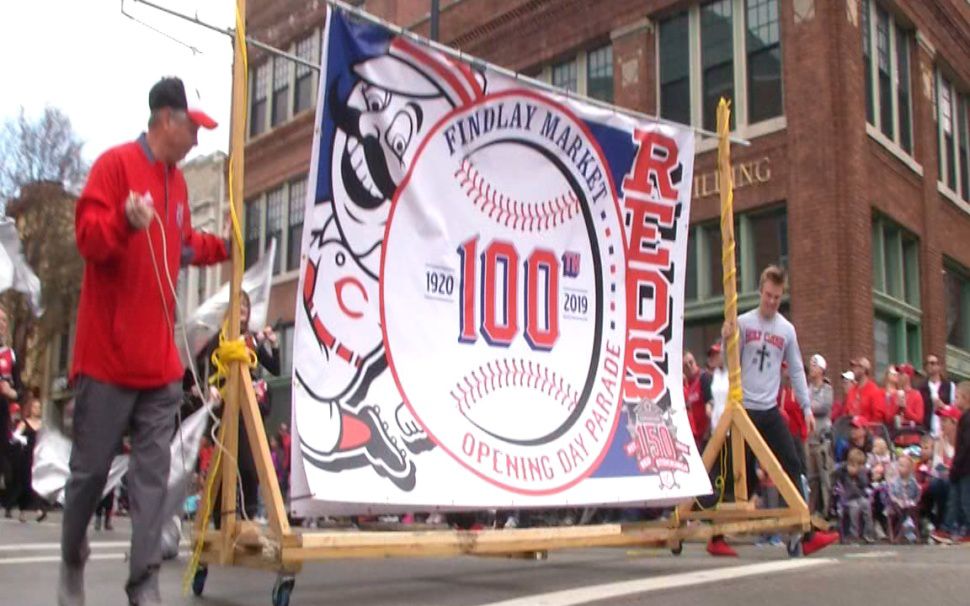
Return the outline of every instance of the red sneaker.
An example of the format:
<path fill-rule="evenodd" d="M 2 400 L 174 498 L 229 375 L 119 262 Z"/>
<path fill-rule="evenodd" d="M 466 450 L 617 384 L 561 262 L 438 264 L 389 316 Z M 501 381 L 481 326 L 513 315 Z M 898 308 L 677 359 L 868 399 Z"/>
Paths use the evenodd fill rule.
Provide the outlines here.
<path fill-rule="evenodd" d="M 940 544 L 948 545 L 953 543 L 952 537 L 950 533 L 944 530 L 935 530 L 930 533 L 930 539 L 934 542 Z"/>
<path fill-rule="evenodd" d="M 738 557 L 738 553 L 722 538 L 714 538 L 709 541 L 706 549 L 709 554 L 716 557 Z"/>
<path fill-rule="evenodd" d="M 835 532 L 826 532 L 818 531 L 813 534 L 811 538 L 803 542 L 802 546 L 803 554 L 808 556 L 825 548 L 839 540 L 839 533 Z"/>

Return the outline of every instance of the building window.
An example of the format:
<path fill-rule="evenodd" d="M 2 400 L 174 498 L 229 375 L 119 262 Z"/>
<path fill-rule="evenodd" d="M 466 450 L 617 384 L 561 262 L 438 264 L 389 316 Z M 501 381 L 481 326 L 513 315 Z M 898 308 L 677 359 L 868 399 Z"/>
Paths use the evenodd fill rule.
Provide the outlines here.
<path fill-rule="evenodd" d="M 788 254 L 787 215 L 785 207 L 775 207 L 737 215 L 735 228 L 736 272 L 739 293 L 756 293 L 758 288 L 757 280 L 762 270 L 770 264 L 788 267 Z M 688 245 L 687 302 L 723 297 L 722 241 L 719 221 L 693 225 Z"/>
<path fill-rule="evenodd" d="M 912 154 L 911 93 L 910 58 L 912 33 L 898 22 L 891 13 L 874 0 L 862 0 L 862 25 L 861 30 L 864 64 L 866 111 L 867 121 L 874 126 L 888 139 L 908 154 Z"/>
<path fill-rule="evenodd" d="M 782 114 L 780 27 L 777 0 L 747 0 L 747 26 L 746 45 L 747 61 L 749 122 L 754 123 L 777 116 Z"/>
<path fill-rule="evenodd" d="M 289 116 L 289 98 L 290 76 L 292 64 L 290 59 L 283 57 L 276 57 L 273 63 L 273 70 L 272 119 L 271 126 L 275 126 L 287 120 Z"/>
<path fill-rule="evenodd" d="M 267 195 L 266 206 L 265 240 L 264 249 L 268 249 L 273 238 L 276 242 L 276 254 L 273 267 L 273 275 L 277 275 L 282 267 L 281 258 L 284 254 L 282 238 L 285 197 L 285 187 L 282 186 L 270 191 Z"/>
<path fill-rule="evenodd" d="M 947 343 L 952 346 L 970 352 L 970 272 L 954 263 L 947 261 L 944 265 L 944 276 L 945 298 Z"/>
<path fill-rule="evenodd" d="M 267 92 L 270 64 L 271 63 L 267 62 L 257 67 L 255 71 L 255 77 L 252 78 L 252 90 L 250 96 L 252 100 L 250 112 L 250 136 L 256 136 L 262 133 L 266 130 L 267 108 Z"/>
<path fill-rule="evenodd" d="M 734 65 L 732 11 L 732 0 L 719 0 L 701 7 L 701 41 L 703 117 L 702 127 L 709 130 L 716 130 L 716 110 L 720 98 L 732 100 L 734 96 Z"/>
<path fill-rule="evenodd" d="M 864 60 L 865 94 L 866 112 L 867 122 L 875 124 L 874 111 L 874 104 L 871 85 L 872 79 L 871 36 L 870 13 L 871 13 L 870 0 L 862 0 L 861 13 L 862 45 Z"/>
<path fill-rule="evenodd" d="M 613 99 L 613 50 L 611 44 L 578 53 L 554 65 L 538 66 L 526 71 L 536 79 L 575 94 L 610 103 Z"/>
<path fill-rule="evenodd" d="M 611 103 L 613 99 L 613 51 L 612 46 L 608 45 L 589 52 L 587 59 L 587 95 L 592 98 Z"/>
<path fill-rule="evenodd" d="M 306 177 L 298 180 L 291 182 L 289 192 L 288 227 L 288 232 L 287 236 L 288 244 L 286 267 L 287 271 L 299 269 L 301 260 L 302 244 L 302 231 L 304 220 L 306 189 Z"/>
<path fill-rule="evenodd" d="M 939 119 L 942 136 L 942 148 L 939 152 L 942 166 L 941 178 L 951 190 L 955 190 L 956 180 L 956 167 L 954 145 L 954 130 L 953 120 L 954 116 L 953 105 L 953 88 L 951 84 L 942 74 L 939 80 Z"/>
<path fill-rule="evenodd" d="M 874 335 L 877 376 L 881 375 L 887 365 L 902 362 L 919 363 L 921 359 L 921 316 L 919 261 L 919 242 L 916 236 L 884 217 L 876 216 L 872 224 L 873 297 L 875 309 Z"/>
<path fill-rule="evenodd" d="M 897 68 L 895 78 L 896 100 L 898 111 L 898 121 L 900 126 L 899 139 L 900 145 L 905 152 L 912 153 L 911 117 L 910 112 L 911 103 L 910 98 L 910 57 L 909 36 L 904 30 L 896 28 L 896 50 Z"/>
<path fill-rule="evenodd" d="M 970 96 L 962 94 L 941 71 L 937 76 L 938 121 L 939 169 L 939 180 L 955 194 L 970 203 L 970 158 L 968 158 L 968 146 L 970 146 L 970 131 L 968 131 L 968 112 L 970 112 Z"/>
<path fill-rule="evenodd" d="M 960 177 L 960 193 L 965 201 L 970 202 L 970 158 L 968 158 L 968 138 L 970 138 L 970 130 L 968 130 L 968 113 L 970 113 L 970 100 L 965 96 L 961 96 L 960 104 L 957 106 L 958 116 L 957 124 L 958 130 L 959 150 L 958 157 Z"/>
<path fill-rule="evenodd" d="M 244 248 L 245 258 L 245 268 L 247 269 L 253 265 L 260 256 L 260 236 L 262 231 L 260 197 L 246 202 L 245 223 L 246 236 Z"/>
<path fill-rule="evenodd" d="M 690 59 L 688 30 L 689 26 L 688 12 L 684 12 L 661 23 L 659 30 L 659 54 L 662 59 L 659 64 L 660 82 L 660 113 L 663 118 L 683 124 L 691 124 L 690 73 Z"/>
<path fill-rule="evenodd" d="M 314 72 L 310 67 L 302 64 L 296 64 L 295 69 L 294 102 L 293 111 L 294 115 L 312 107 L 315 95 Z M 296 44 L 296 56 L 315 64 L 319 64 L 319 35 L 315 32 Z"/>
<path fill-rule="evenodd" d="M 781 72 L 781 32 L 778 0 L 719 0 L 694 7 L 660 22 L 657 47 L 661 117 L 712 130 L 716 128 L 716 110 L 719 99 L 723 97 L 733 101 L 731 128 L 758 123 L 783 115 L 783 98 Z"/>
<path fill-rule="evenodd" d="M 577 62 L 574 58 L 554 66 L 552 70 L 552 84 L 557 87 L 564 89 L 570 92 L 579 93 L 577 73 Z"/>

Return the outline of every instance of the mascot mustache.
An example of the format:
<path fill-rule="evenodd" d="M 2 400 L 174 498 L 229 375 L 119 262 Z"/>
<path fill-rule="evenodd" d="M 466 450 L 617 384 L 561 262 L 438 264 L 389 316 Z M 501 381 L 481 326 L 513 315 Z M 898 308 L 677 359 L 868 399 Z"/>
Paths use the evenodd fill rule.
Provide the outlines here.
<path fill-rule="evenodd" d="M 365 208 L 369 209 L 376 208 L 385 201 L 393 198 L 397 185 L 391 177 L 387 164 L 387 160 L 379 139 L 375 133 L 362 133 L 360 127 L 361 119 L 364 112 L 349 106 L 337 97 L 337 87 L 333 86 L 331 90 L 329 102 L 332 117 L 337 128 L 349 135 L 358 139 L 363 147 L 365 160 L 371 176 L 375 185 L 384 197 L 380 199 L 375 198 L 364 191 L 362 195 L 353 196 L 356 203 Z M 349 159 L 345 157 L 344 164 L 349 166 Z"/>

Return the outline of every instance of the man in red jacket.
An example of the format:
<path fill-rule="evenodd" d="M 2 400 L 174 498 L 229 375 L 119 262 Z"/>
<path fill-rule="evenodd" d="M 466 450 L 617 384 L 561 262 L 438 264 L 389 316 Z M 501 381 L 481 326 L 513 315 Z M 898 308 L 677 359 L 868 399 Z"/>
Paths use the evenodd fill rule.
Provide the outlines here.
<path fill-rule="evenodd" d="M 182 80 L 164 77 L 149 92 L 150 118 L 147 131 L 134 141 L 109 149 L 96 160 L 76 206 L 76 241 L 85 263 L 78 314 L 71 380 L 75 387 L 74 440 L 66 489 L 61 545 L 62 557 L 58 595 L 59 605 L 84 605 L 83 568 L 90 552 L 85 533 L 105 484 L 110 463 L 127 430 L 131 432 L 132 448 L 128 479 L 132 525 L 130 568 L 126 589 L 130 604 L 160 603 L 157 574 L 161 560 L 160 536 L 169 468 L 169 444 L 181 391 L 182 369 L 174 337 L 176 298 L 174 286 L 181 266 L 213 264 L 227 259 L 227 244 L 220 238 L 192 230 L 185 179 L 177 165 L 197 142 L 198 127 L 213 129 L 217 124 L 203 112 L 188 108 Z"/>
<path fill-rule="evenodd" d="M 884 392 L 871 378 L 871 364 L 867 358 L 863 357 L 851 361 L 853 372 L 857 383 L 850 388 L 846 396 L 843 413 L 847 416 L 864 416 L 872 422 L 888 423 L 892 420 L 886 409 Z"/>

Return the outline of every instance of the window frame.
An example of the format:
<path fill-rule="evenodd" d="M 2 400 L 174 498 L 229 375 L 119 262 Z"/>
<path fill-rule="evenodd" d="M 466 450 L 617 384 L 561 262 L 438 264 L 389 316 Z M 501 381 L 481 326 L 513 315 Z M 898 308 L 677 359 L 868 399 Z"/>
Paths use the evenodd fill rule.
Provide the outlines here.
<path fill-rule="evenodd" d="M 612 40 L 604 43 L 585 48 L 574 53 L 564 56 L 553 62 L 544 65 L 536 71 L 535 79 L 550 85 L 556 86 L 553 82 L 553 73 L 554 69 L 572 62 L 576 67 L 577 91 L 564 91 L 563 94 L 570 95 L 589 96 L 588 87 L 589 70 L 588 65 L 588 55 L 600 51 L 607 47 L 613 48 Z M 611 72 L 614 84 L 614 96 L 615 94 L 615 86 L 616 70 L 611 68 Z M 611 66 L 615 66 L 615 57 L 611 51 Z"/>
<path fill-rule="evenodd" d="M 907 362 L 917 365 L 922 362 L 922 322 L 923 314 L 920 291 L 921 287 L 919 239 L 916 235 L 886 216 L 874 214 L 872 221 L 872 257 L 873 261 L 872 282 L 873 311 L 874 317 L 887 323 L 889 332 L 886 358 L 889 363 Z M 899 280 L 895 283 L 887 279 L 891 270 L 896 272 Z M 885 364 L 877 364 L 877 374 L 885 370 Z M 873 344 L 875 348 L 875 326 L 874 322 L 873 333 Z"/>
<path fill-rule="evenodd" d="M 784 64 L 785 48 L 782 21 L 782 0 L 777 2 L 779 35 L 781 86 L 781 114 L 754 122 L 750 122 L 748 79 L 748 57 L 746 41 L 748 20 L 746 0 L 732 0 L 733 58 L 733 92 L 732 131 L 742 137 L 751 139 L 784 129 L 787 125 L 785 109 L 786 94 L 784 79 Z M 703 118 L 703 106 L 701 40 L 701 4 L 709 4 L 705 2 L 694 4 L 687 8 L 689 49 L 691 122 L 687 126 L 701 129 Z M 717 140 L 700 138 L 695 150 L 700 153 L 716 148 Z M 656 74 L 660 74 L 661 58 L 658 34 L 654 39 L 655 64 Z M 657 107 L 661 106 L 662 100 L 659 76 L 654 78 Z M 676 11 L 671 17 L 680 15 L 684 11 Z"/>
<path fill-rule="evenodd" d="M 947 70 L 938 66 L 936 70 L 934 91 L 938 162 L 938 190 L 966 212 L 970 214 L 970 91 L 964 92 L 954 82 Z M 952 133 L 952 141 L 948 144 L 946 140 L 942 97 L 944 90 L 949 94 L 950 115 L 950 126 Z M 950 167 L 946 153 L 947 146 L 953 155 L 953 184 L 950 183 Z M 961 145 L 967 151 L 961 159 Z"/>
<path fill-rule="evenodd" d="M 915 151 L 913 103 L 913 56 L 915 36 L 913 28 L 902 22 L 899 15 L 878 0 L 867 0 L 862 3 L 860 10 L 867 11 L 864 16 L 868 24 L 868 31 L 860 24 L 860 36 L 862 40 L 864 58 L 867 50 L 871 68 L 863 71 L 866 105 L 866 124 L 868 134 L 899 157 L 922 176 L 922 169 L 915 162 Z M 891 136 L 886 134 L 887 126 L 883 124 L 878 44 L 880 11 L 889 19 L 887 23 L 890 99 Z M 906 96 L 907 105 L 905 113 L 908 119 L 905 129 L 909 144 L 908 151 L 903 145 L 903 126 L 900 119 L 899 99 L 901 85 L 898 44 L 901 39 L 906 41 L 907 72 L 905 80 L 908 90 Z"/>
<path fill-rule="evenodd" d="M 302 248 L 299 248 L 299 258 L 295 267 L 290 268 L 289 249 L 289 241 L 291 236 L 290 213 L 290 206 L 293 200 L 291 191 L 294 185 L 302 181 L 306 183 L 305 187 L 309 187 L 308 173 L 301 173 L 274 184 L 247 200 L 247 212 L 258 212 L 260 220 L 258 237 L 252 240 L 249 236 L 248 226 L 245 227 L 246 245 L 255 245 L 261 256 L 268 246 L 268 238 L 273 234 L 268 234 L 267 229 L 268 199 L 270 192 L 282 191 L 281 222 L 281 230 L 277 243 L 277 256 L 275 263 L 272 281 L 275 284 L 295 279 L 299 274 L 300 261 L 302 261 Z M 259 257 L 251 259 L 247 254 L 246 265 L 247 270 Z M 249 211 L 249 204 L 254 204 L 258 205 L 258 210 Z M 305 204 L 305 197 L 298 202 Z"/>
<path fill-rule="evenodd" d="M 786 232 L 789 230 L 787 202 L 780 201 L 735 216 L 735 234 L 738 304 L 739 311 L 754 308 L 759 300 L 758 279 L 763 268 L 757 267 L 752 220 L 776 214 L 782 217 Z M 690 254 L 697 259 L 696 268 L 688 267 L 685 280 L 695 280 L 697 297 L 693 299 L 685 299 L 685 322 L 692 323 L 702 322 L 706 318 L 723 314 L 724 294 L 714 294 L 711 279 L 712 265 L 706 260 L 719 258 L 710 251 L 708 238 L 703 232 L 707 230 L 713 230 L 720 234 L 720 226 L 717 220 L 694 223 L 690 227 L 691 231 L 687 247 L 697 248 Z M 787 258 L 790 263 L 790 234 L 786 234 Z M 787 291 L 782 299 L 786 304 L 791 300 Z"/>

